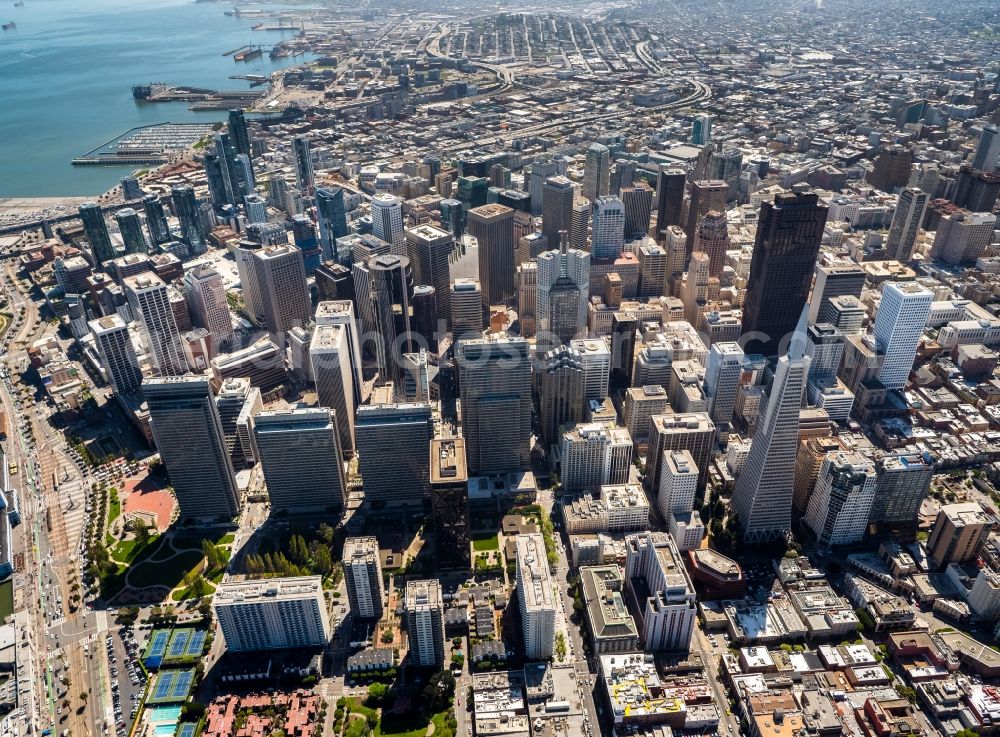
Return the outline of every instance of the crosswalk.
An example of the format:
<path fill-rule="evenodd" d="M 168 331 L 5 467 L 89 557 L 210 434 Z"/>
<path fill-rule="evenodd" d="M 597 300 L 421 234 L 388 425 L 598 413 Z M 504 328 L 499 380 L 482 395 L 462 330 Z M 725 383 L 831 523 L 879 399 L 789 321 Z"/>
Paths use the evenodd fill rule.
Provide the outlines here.
<path fill-rule="evenodd" d="M 82 481 L 76 478 L 72 478 L 64 482 L 59 483 L 58 490 L 58 497 L 64 520 L 67 538 L 70 549 L 69 553 L 73 554 L 78 546 L 86 521 L 86 490 Z"/>

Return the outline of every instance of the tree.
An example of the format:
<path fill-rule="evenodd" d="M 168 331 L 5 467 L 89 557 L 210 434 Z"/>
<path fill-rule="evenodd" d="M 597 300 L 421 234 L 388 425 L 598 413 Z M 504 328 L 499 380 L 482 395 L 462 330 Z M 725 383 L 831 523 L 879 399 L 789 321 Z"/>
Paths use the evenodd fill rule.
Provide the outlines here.
<path fill-rule="evenodd" d="M 392 642 L 394 638 L 391 629 L 387 629 L 382 632 L 380 639 L 382 643 L 388 644 Z"/>
<path fill-rule="evenodd" d="M 389 686 L 382 683 L 373 683 L 368 688 L 366 704 L 373 707 L 377 707 L 384 703 L 389 691 Z"/>
<path fill-rule="evenodd" d="M 330 546 L 334 540 L 335 529 L 326 523 L 321 523 L 316 529 L 317 538 L 324 544 Z"/>
<path fill-rule="evenodd" d="M 153 535 L 143 521 L 136 519 L 133 524 L 134 528 L 134 538 L 136 545 L 136 549 L 144 548 L 150 541 Z"/>

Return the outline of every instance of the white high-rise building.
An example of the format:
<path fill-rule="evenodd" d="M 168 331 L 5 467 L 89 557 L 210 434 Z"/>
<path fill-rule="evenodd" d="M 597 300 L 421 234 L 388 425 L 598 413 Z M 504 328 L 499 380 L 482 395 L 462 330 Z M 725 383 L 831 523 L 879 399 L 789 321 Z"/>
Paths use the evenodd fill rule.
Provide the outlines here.
<path fill-rule="evenodd" d="M 871 462 L 861 454 L 850 454 L 839 451 L 829 453 L 824 460 L 805 514 L 805 522 L 815 535 L 820 548 L 828 548 L 856 543 L 863 538 L 875 496 L 877 484 L 877 475 Z"/>
<path fill-rule="evenodd" d="M 131 342 L 127 324 L 116 314 L 89 321 L 88 325 L 95 338 L 95 344 L 109 383 L 116 394 L 128 395 L 134 393 L 142 383 L 142 376 L 135 350 Z"/>
<path fill-rule="evenodd" d="M 252 652 L 270 650 L 315 647 L 325 647 L 329 642 L 332 632 L 320 575 L 304 577 L 273 578 L 254 581 L 224 581 L 218 585 L 213 600 L 213 608 L 228 650 L 234 652 Z"/>
<path fill-rule="evenodd" d="M 535 306 L 536 333 L 540 334 L 551 333 L 560 334 L 564 332 L 559 324 L 553 324 L 553 317 L 559 318 L 559 310 L 554 310 L 550 296 L 554 287 L 565 284 L 566 278 L 580 291 L 577 306 L 576 329 L 573 334 L 578 335 L 581 331 L 585 333 L 589 295 L 590 265 L 590 253 L 574 248 L 568 248 L 565 237 L 558 250 L 551 250 L 539 255 L 537 259 L 536 308 Z"/>
<path fill-rule="evenodd" d="M 355 416 L 356 408 L 354 375 L 352 371 L 348 329 L 343 324 L 317 324 L 313 331 L 309 352 L 310 369 L 317 393 L 318 406 L 334 409 L 341 449 L 346 455 L 352 455 L 356 447 L 355 436 Z"/>
<path fill-rule="evenodd" d="M 645 532 L 626 537 L 626 579 L 634 597 L 645 595 L 645 601 L 637 601 L 640 608 L 642 650 L 649 651 L 688 651 L 695 623 L 696 609 L 696 595 L 679 550 L 672 536 L 666 533 Z M 640 592 L 634 585 L 637 580 L 645 583 Z"/>
<path fill-rule="evenodd" d="M 883 285 L 881 301 L 874 322 L 874 335 L 877 351 L 885 357 L 877 379 L 888 389 L 897 391 L 905 386 L 913 366 L 919 342 L 925 328 L 933 299 L 933 293 L 916 282 L 887 282 Z"/>
<path fill-rule="evenodd" d="M 996 125 L 986 125 L 982 130 L 978 144 L 972 160 L 972 168 L 988 172 L 996 171 L 1000 163 L 1000 133 Z"/>
<path fill-rule="evenodd" d="M 762 410 L 746 464 L 737 480 L 731 507 L 738 515 L 745 541 L 751 543 L 770 541 L 781 537 L 790 529 L 795 463 L 798 444 L 799 418 L 811 360 L 805 353 L 808 310 L 808 305 L 802 313 L 786 354 L 778 360 L 773 379 L 767 395 L 766 408 Z"/>
<path fill-rule="evenodd" d="M 124 286 L 133 315 L 139 320 L 144 343 L 151 356 L 154 369 L 159 376 L 181 375 L 187 372 L 187 362 L 184 356 L 180 341 L 180 336 L 171 306 L 168 288 L 161 278 L 151 271 L 125 278 Z"/>
<path fill-rule="evenodd" d="M 910 260 L 919 230 L 923 221 L 930 197 L 927 193 L 915 188 L 904 188 L 900 194 L 890 227 L 886 248 L 888 258 L 905 262 Z"/>
<path fill-rule="evenodd" d="M 444 617 L 443 600 L 440 582 L 434 578 L 425 580 L 411 580 L 406 583 L 404 605 L 409 643 L 409 664 L 419 667 L 441 667 L 444 662 Z"/>
<path fill-rule="evenodd" d="M 599 423 L 579 424 L 562 435 L 560 475 L 563 490 L 568 493 L 584 491 L 596 492 L 603 485 L 626 484 L 632 457 L 633 445 L 632 440 L 626 429 Z"/>
<path fill-rule="evenodd" d="M 403 223 L 401 202 L 397 197 L 384 193 L 379 193 L 374 196 L 371 202 L 372 234 L 391 245 L 391 253 L 398 256 L 407 256 L 407 248 Z"/>
<path fill-rule="evenodd" d="M 744 352 L 737 342 L 722 342 L 713 344 L 709 352 L 705 376 L 704 390 L 709 402 L 709 415 L 716 424 L 731 424 L 744 358 Z"/>
<path fill-rule="evenodd" d="M 355 619 L 374 620 L 381 616 L 383 609 L 384 592 L 382 571 L 379 559 L 379 546 L 376 537 L 352 537 L 345 540 L 342 558 L 345 582 L 351 611 Z"/>
<path fill-rule="evenodd" d="M 663 456 L 658 505 L 662 516 L 678 548 L 683 551 L 698 548 L 706 531 L 698 512 L 693 509 L 697 490 L 699 470 L 695 460 L 688 450 L 664 451 Z"/>
<path fill-rule="evenodd" d="M 616 196 L 605 196 L 597 199 L 594 203 L 593 208 L 591 238 L 591 251 L 594 258 L 617 258 L 622 252 L 624 247 L 625 207 L 620 198 Z"/>
<path fill-rule="evenodd" d="M 354 390 L 355 406 L 361 403 L 362 396 L 361 391 L 363 384 L 363 369 L 359 333 L 360 324 L 354 310 L 354 304 L 349 300 L 333 300 L 319 302 L 314 317 L 315 325 L 343 325 L 347 333 L 346 337 Z"/>
<path fill-rule="evenodd" d="M 225 352 L 233 346 L 234 334 L 231 315 L 221 275 L 213 268 L 206 264 L 199 264 L 185 273 L 183 278 L 185 295 L 196 326 L 206 328 L 212 336 L 213 352 Z"/>
<path fill-rule="evenodd" d="M 525 658 L 529 660 L 546 660 L 552 657 L 554 645 L 556 602 L 554 586 L 550 575 L 543 536 L 539 532 L 516 535 L 516 586 L 520 610 Z"/>
<path fill-rule="evenodd" d="M 611 358 L 610 350 L 604 340 L 599 338 L 587 338 L 572 340 L 569 345 L 579 353 L 584 369 L 584 384 L 585 400 L 603 402 L 608 395 L 610 378 Z"/>

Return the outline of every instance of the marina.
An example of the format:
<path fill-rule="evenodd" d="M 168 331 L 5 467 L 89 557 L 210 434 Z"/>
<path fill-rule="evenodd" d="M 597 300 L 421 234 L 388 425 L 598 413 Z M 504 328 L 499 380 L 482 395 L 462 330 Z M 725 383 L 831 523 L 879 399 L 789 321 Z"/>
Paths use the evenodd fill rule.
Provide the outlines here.
<path fill-rule="evenodd" d="M 184 150 L 212 133 L 213 123 L 163 123 L 132 129 L 71 161 L 74 166 L 98 165 L 135 165 L 133 166 L 165 164 L 175 152 Z"/>

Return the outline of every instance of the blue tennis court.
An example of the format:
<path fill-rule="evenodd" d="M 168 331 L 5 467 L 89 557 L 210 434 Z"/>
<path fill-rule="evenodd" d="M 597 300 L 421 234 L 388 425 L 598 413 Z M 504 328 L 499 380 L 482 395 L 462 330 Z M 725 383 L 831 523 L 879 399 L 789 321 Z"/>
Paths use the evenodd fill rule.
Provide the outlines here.
<path fill-rule="evenodd" d="M 185 701 L 192 687 L 194 676 L 194 669 L 174 670 L 162 671 L 158 674 L 155 682 L 146 703 L 152 704 L 173 703 Z"/>
<path fill-rule="evenodd" d="M 193 630 L 188 628 L 174 630 L 170 638 L 169 644 L 167 648 L 167 658 L 172 659 L 178 659 L 184 655 Z"/>
<path fill-rule="evenodd" d="M 152 631 L 144 654 L 142 660 L 147 669 L 155 669 L 159 667 L 166 652 L 169 639 L 171 634 L 169 629 L 157 629 Z"/>
<path fill-rule="evenodd" d="M 176 733 L 176 737 L 194 737 L 197 724 L 190 722 L 186 722 L 179 725 Z"/>
<path fill-rule="evenodd" d="M 192 628 L 179 628 L 172 632 L 165 654 L 162 659 L 163 665 L 181 663 L 199 658 L 202 654 L 207 636 L 207 630 L 196 630 Z"/>

